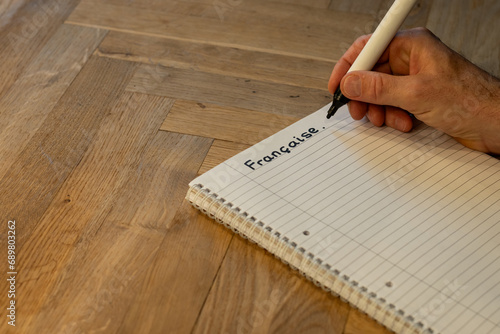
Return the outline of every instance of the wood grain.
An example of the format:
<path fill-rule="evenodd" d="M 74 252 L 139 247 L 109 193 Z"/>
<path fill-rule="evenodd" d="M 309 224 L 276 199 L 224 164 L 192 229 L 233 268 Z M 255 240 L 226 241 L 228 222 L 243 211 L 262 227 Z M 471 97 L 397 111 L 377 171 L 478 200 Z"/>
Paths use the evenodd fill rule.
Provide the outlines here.
<path fill-rule="evenodd" d="M 327 8 L 331 0 L 271 0 L 274 2 L 278 2 L 282 3 L 298 5 L 311 7 L 318 8 Z"/>
<path fill-rule="evenodd" d="M 344 332 L 346 334 L 355 334 L 359 333 L 368 334 L 388 334 L 393 332 L 380 325 L 367 315 L 356 309 L 351 309 L 349 313 L 348 318 Z"/>
<path fill-rule="evenodd" d="M 216 139 L 213 143 L 198 172 L 199 176 L 221 163 L 237 154 L 251 146 L 252 145 L 247 144 L 243 144 L 221 140 Z"/>
<path fill-rule="evenodd" d="M 358 1 L 342 0 L 332 0 L 329 5 L 329 9 L 347 12 L 352 13 L 352 12 L 369 14 L 375 17 L 379 14 L 379 10 L 381 10 L 383 6 L 387 4 L 387 0 L 362 0 Z"/>
<path fill-rule="evenodd" d="M 53 200 L 56 194 L 72 170 L 79 162 L 93 139 L 99 125 L 107 110 L 115 101 L 118 91 L 123 88 L 133 72 L 134 66 L 130 64 L 119 64 L 114 61 L 102 59 L 91 59 L 68 89 L 54 109 L 47 117 L 40 128 L 21 152 L 12 166 L 0 181 L 0 187 L 4 193 L 0 200 L 0 209 L 2 220 L 15 219 L 18 223 L 17 232 L 19 236 L 17 240 L 17 247 L 22 249 L 25 241 L 29 239 L 37 224 Z M 28 250 L 24 251 L 24 256 L 31 251 L 38 253 L 36 248 L 26 246 Z M 20 269 L 21 273 L 24 259 L 20 254 Z M 6 225 L 2 225 L 0 230 L 5 231 Z M 2 282 L 0 286 L 6 288 L 6 283 Z M 6 239 L 2 238 L 1 243 L 5 245 Z M 27 269 L 25 275 L 29 274 L 31 270 Z M 2 322 L 0 326 L 5 326 L 6 322 Z"/>
<path fill-rule="evenodd" d="M 35 134 L 49 113 L 80 71 L 94 50 L 106 34 L 103 30 L 62 25 L 16 81 L 0 98 L 0 179 L 5 175 L 21 151 Z"/>
<path fill-rule="evenodd" d="M 196 324 L 194 333 L 209 333 L 213 332 L 224 333 L 294 333 L 315 332 L 342 333 L 349 310 L 348 306 L 336 298 L 315 286 L 274 257 L 257 246 L 237 236 L 232 242 L 208 297 L 202 312 Z"/>
<path fill-rule="evenodd" d="M 35 272 L 37 268 L 58 264 L 52 269 L 67 279 L 58 282 L 53 280 L 51 276 L 43 275 L 38 276 L 36 281 L 27 281 L 21 295 L 31 300 L 29 312 L 29 316 L 37 315 L 33 320 L 36 328 L 43 325 L 56 331 L 60 331 L 61 321 L 74 319 L 61 317 L 50 317 L 47 313 L 66 313 L 67 317 L 75 316 L 58 308 L 59 303 L 63 301 L 68 304 L 75 302 L 77 293 L 82 291 L 69 289 L 66 284 L 83 283 L 94 270 L 100 271 L 117 266 L 116 259 L 126 255 L 112 249 L 120 244 L 119 234 L 126 238 L 131 237 L 125 233 L 123 224 L 113 229 L 114 237 L 101 239 L 97 231 L 105 232 L 103 219 L 108 215 L 111 207 L 115 207 L 117 190 L 137 172 L 138 158 L 146 145 L 153 140 L 154 133 L 153 129 L 157 128 L 170 108 L 172 101 L 160 98 L 153 99 L 143 96 L 126 93 L 103 119 L 95 138 L 78 165 L 56 195 L 52 206 L 47 210 L 27 244 L 32 245 L 31 249 L 45 248 L 44 257 L 29 253 L 26 254 L 27 259 L 24 264 L 29 272 Z M 92 244 L 98 253 L 110 248 L 106 253 L 116 254 L 110 258 L 91 254 Z M 79 257 L 89 257 L 80 259 L 78 267 L 66 266 L 69 259 L 75 260 Z M 55 303 L 53 308 L 42 310 L 38 309 L 42 303 Z M 131 246 L 141 235 L 136 232 L 131 234 L 135 237 L 127 241 Z M 110 261 L 109 265 L 99 269 L 100 263 Z M 82 269 L 87 264 L 95 266 L 93 268 Z M 55 237 L 60 243 L 50 243 Z M 148 235 L 149 239 L 153 240 L 154 235 Z M 143 112 L 137 113 L 138 107 Z M 61 227 L 61 221 L 66 223 Z M 120 265 L 119 270 L 125 270 Z M 142 255 L 136 252 L 135 256 Z"/>
<path fill-rule="evenodd" d="M 191 14 L 196 12 L 196 8 L 203 8 L 203 12 L 206 12 L 205 15 L 215 15 L 217 10 L 228 11 L 240 7 L 249 8 L 253 8 L 255 3 L 265 2 L 261 0 L 255 0 L 249 4 L 242 0 L 226 1 L 200 0 L 176 0 L 177 4 L 172 5 L 164 1 L 139 0 L 135 0 L 125 5 L 137 8 L 159 10 L 164 10 L 165 8 L 174 9 L 177 11 L 183 10 L 187 13 Z M 330 0 L 267 0 L 266 3 L 277 3 L 289 5 L 297 5 L 306 7 L 321 8 L 327 8 Z M 120 5 L 124 3 L 119 0 L 107 0 L 107 3 Z M 212 10 L 208 13 L 207 8 Z M 179 3 L 184 6 L 178 6 Z M 216 7 L 221 7 L 217 9 Z"/>
<path fill-rule="evenodd" d="M 232 76 L 249 79 L 325 90 L 334 62 L 317 60 L 238 48 L 215 45 L 204 42 L 197 42 L 133 34 L 111 31 L 100 45 L 97 54 L 101 56 L 154 65 L 158 64 L 165 67 L 171 67 Z"/>
<path fill-rule="evenodd" d="M 173 220 L 169 225 L 168 232 L 159 248 L 154 262 L 148 269 L 144 278 L 141 282 L 135 301 L 130 307 L 123 322 L 118 331 L 120 333 L 190 333 L 200 312 L 204 305 L 208 293 L 219 270 L 220 264 L 226 253 L 229 243 L 233 236 L 226 228 L 214 222 L 202 214 L 193 209 L 187 201 L 183 203 Z"/>
<path fill-rule="evenodd" d="M 261 112 L 253 112 L 244 109 L 233 107 L 222 107 L 217 105 L 197 103 L 192 101 L 187 101 L 177 100 L 174 106 L 162 125 L 161 130 L 177 132 L 247 144 L 255 144 L 298 120 L 300 118 Z M 241 123 L 245 124 L 244 128 L 239 127 Z M 184 126 L 187 122 L 191 125 L 188 127 Z"/>
<path fill-rule="evenodd" d="M 431 8 L 433 0 L 419 0 L 417 2 L 412 10 L 409 14 L 402 26 L 401 29 L 408 29 L 418 27 L 426 27 Z"/>
<path fill-rule="evenodd" d="M 2 48 L 0 48 L 0 78 L 0 97 L 9 88 L 29 64 L 31 60 L 36 56 L 73 10 L 79 2 L 79 0 L 58 1 L 46 0 L 33 1 L 27 0 L 22 1 L 17 0 L 2 1 L 1 9 L 5 10 L 5 14 L 0 17 L 0 41 L 2 41 Z"/>
<path fill-rule="evenodd" d="M 156 66 L 148 65 L 141 65 L 127 87 L 128 91 L 159 95 L 172 98 L 194 101 L 198 103 L 217 104 L 223 106 L 232 106 L 236 100 L 238 107 L 251 110 L 295 117 L 303 117 L 331 102 L 331 96 L 327 91 L 281 84 L 281 85 L 237 77 L 201 72 L 192 69 L 186 70 L 162 66 L 158 64 Z"/>
<path fill-rule="evenodd" d="M 0 281 L 1 333 L 246 333 L 388 333 L 380 325 L 333 296 L 321 290 L 264 251 L 198 212 L 183 199 L 191 179 L 331 101 L 325 85 L 335 63 L 358 36 L 373 32 L 393 0 L 133 0 L 8 0 L 0 2 L 0 187 L 0 248 L 6 250 L 6 221 L 16 219 L 17 327 L 6 325 L 7 280 Z M 402 27 L 427 26 L 447 44 L 490 72 L 500 75 L 500 6 L 496 0 L 419 0 Z"/>
<path fill-rule="evenodd" d="M 45 274 L 53 269 L 54 262 L 49 263 L 47 267 L 38 262 L 39 248 L 35 245 L 30 244 L 30 240 L 43 240 L 41 232 L 36 232 L 31 239 L 32 234 L 47 209 L 53 202 L 58 192 L 70 173 L 78 164 L 93 141 L 101 122 L 130 78 L 134 68 L 133 64 L 126 64 L 104 59 L 91 58 L 56 106 L 48 116 L 0 182 L 0 186 L 5 195 L 0 198 L 1 220 L 14 219 L 19 223 L 16 231 L 21 237 L 17 238 L 17 248 L 27 247 L 19 256 L 20 273 L 26 265 L 25 277 L 21 279 L 27 282 L 38 277 L 40 271 Z M 61 238 L 57 238 L 59 246 L 72 245 L 70 236 L 63 229 Z M 26 317 L 33 311 L 29 306 L 36 307 L 35 296 L 30 296 L 32 302 L 18 312 Z M 52 223 L 56 228 L 61 226 L 60 217 L 54 217 Z M 46 237 L 53 242 L 53 235 L 47 233 Z M 38 297 L 42 297 L 41 289 L 36 289 Z M 4 327 L 6 323 L 2 322 L 0 326 Z M 3 281 L 0 286 L 6 287 Z M 1 225 L 3 232 L 5 226 Z M 25 325 L 30 324 L 26 320 Z M 33 265 L 28 264 L 33 261 Z"/>
<path fill-rule="evenodd" d="M 67 21 L 68 23 L 86 25 L 127 32 L 169 37 L 193 41 L 204 41 L 218 45 L 248 49 L 328 61 L 341 58 L 344 43 L 350 43 L 355 37 L 355 32 L 348 28 L 351 22 L 362 23 L 371 19 L 366 15 L 331 11 L 260 0 L 250 1 L 243 1 L 220 12 L 211 0 L 209 3 L 169 1 L 151 5 L 145 8 L 139 3 L 126 4 L 120 1 L 83 0 Z M 134 20 L 126 19 L 134 16 Z"/>
<path fill-rule="evenodd" d="M 331 9 L 348 12 L 364 13 L 369 15 L 371 19 L 363 22 L 355 21 L 352 22 L 352 28 L 357 34 L 359 36 L 373 33 L 394 2 L 393 0 L 362 1 L 332 0 L 329 8 Z M 403 23 L 401 29 L 407 29 L 417 27 L 425 27 L 427 22 L 432 2 L 432 0 L 419 0 L 415 5 Z"/>
<path fill-rule="evenodd" d="M 178 249 L 169 243 L 170 257 L 158 253 L 165 236 L 178 228 L 173 219 L 186 191 L 186 183 L 194 176 L 211 141 L 206 139 L 162 132 L 147 131 L 147 127 L 158 126 L 160 115 L 149 117 L 158 109 L 168 111 L 169 101 L 153 99 L 146 102 L 144 115 L 133 117 L 133 110 L 128 110 L 129 117 L 136 118 L 143 130 L 119 139 L 119 131 L 102 136 L 102 140 L 108 139 L 112 136 L 123 144 L 122 154 L 107 150 L 105 142 L 97 140 L 94 148 L 59 194 L 59 201 L 63 202 L 69 192 L 72 201 L 49 213 L 40 226 L 44 236 L 63 230 L 55 225 L 54 217 L 77 224 L 68 224 L 65 229 L 65 241 L 73 246 L 54 245 L 46 253 L 52 256 L 42 258 L 37 262 L 57 263 L 62 281 L 54 282 L 48 275 L 43 281 L 39 278 L 37 283 L 28 284 L 30 292 L 40 288 L 39 284 L 46 282 L 46 302 L 55 306 L 37 312 L 35 327 L 53 328 L 54 332 L 85 333 L 99 328 L 104 331 L 118 332 L 134 304 L 140 302 L 144 295 L 141 282 L 149 282 L 152 278 L 146 273 L 151 269 L 157 269 L 156 260 L 158 256 L 170 263 L 183 251 L 182 247 Z M 103 185 L 97 194 L 93 184 L 103 180 L 111 180 Z M 177 284 L 186 282 L 185 278 L 179 275 Z M 122 160 L 120 170 L 116 170 L 117 160 Z M 94 160 L 103 154 L 110 159 Z M 69 289 L 77 283 L 82 289 Z M 161 312 L 158 304 L 152 308 Z M 80 210 L 81 205 L 87 207 L 85 211 Z M 72 312 L 65 310 L 68 304 Z M 176 200 L 165 201 L 169 197 Z M 192 151 L 200 152 L 193 156 Z M 158 276 L 162 281 L 166 277 Z M 155 290 L 160 285 L 154 284 Z"/>

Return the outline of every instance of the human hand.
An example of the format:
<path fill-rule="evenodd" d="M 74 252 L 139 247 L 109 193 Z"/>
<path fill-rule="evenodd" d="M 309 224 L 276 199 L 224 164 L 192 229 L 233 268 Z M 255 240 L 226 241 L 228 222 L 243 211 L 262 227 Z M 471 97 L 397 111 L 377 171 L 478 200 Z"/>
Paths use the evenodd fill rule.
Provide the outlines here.
<path fill-rule="evenodd" d="M 370 36 L 362 36 L 355 42 L 338 62 L 331 75 L 328 86 L 329 90 L 332 94 L 340 84 L 343 94 L 350 99 L 349 110 L 352 117 L 357 120 L 362 119 L 365 115 L 376 126 L 386 125 L 405 132 L 411 131 L 413 122 L 407 111 L 423 122 L 448 134 L 467 147 L 489 153 L 500 154 L 500 81 L 471 63 L 457 53 L 451 50 L 429 31 L 423 27 L 399 32 L 395 37 L 372 71 L 354 71 L 345 75 L 368 40 Z"/>

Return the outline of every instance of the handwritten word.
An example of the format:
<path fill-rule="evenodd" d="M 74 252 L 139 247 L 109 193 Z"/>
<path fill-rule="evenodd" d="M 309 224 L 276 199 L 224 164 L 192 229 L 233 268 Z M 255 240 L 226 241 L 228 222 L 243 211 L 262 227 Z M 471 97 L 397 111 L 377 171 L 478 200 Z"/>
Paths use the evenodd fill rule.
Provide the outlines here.
<path fill-rule="evenodd" d="M 314 128 L 310 128 L 308 131 L 303 133 L 299 136 L 294 136 L 292 140 L 288 144 L 283 146 L 260 159 L 256 163 L 251 160 L 247 160 L 244 164 L 251 169 L 255 171 L 254 165 L 263 166 L 264 163 L 269 163 L 283 154 L 287 153 L 287 154 L 291 153 L 291 149 L 295 148 L 310 138 L 315 134 L 320 131 Z"/>

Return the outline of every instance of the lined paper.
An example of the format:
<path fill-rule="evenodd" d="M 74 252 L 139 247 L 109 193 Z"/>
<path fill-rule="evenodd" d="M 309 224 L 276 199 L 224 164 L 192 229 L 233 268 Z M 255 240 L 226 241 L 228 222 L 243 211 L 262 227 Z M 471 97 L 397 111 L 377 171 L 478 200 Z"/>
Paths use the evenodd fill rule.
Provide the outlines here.
<path fill-rule="evenodd" d="M 434 330 L 443 333 L 500 333 L 500 161 L 490 156 L 467 149 L 448 136 L 422 124 L 410 133 L 402 133 L 386 127 L 378 128 L 365 121 L 352 121 L 345 106 L 332 120 L 326 120 L 327 106 L 243 152 L 194 180 L 190 185 L 200 184 L 288 240 L 349 278 Z"/>

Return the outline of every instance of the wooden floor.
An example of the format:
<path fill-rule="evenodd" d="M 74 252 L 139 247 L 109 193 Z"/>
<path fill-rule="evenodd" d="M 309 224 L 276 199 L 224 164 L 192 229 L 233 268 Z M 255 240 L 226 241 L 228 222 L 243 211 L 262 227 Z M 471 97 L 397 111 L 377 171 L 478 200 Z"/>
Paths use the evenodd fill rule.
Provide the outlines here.
<path fill-rule="evenodd" d="M 387 333 L 385 329 L 332 295 L 321 290 L 269 254 L 200 214 L 183 200 L 190 179 L 331 101 L 325 86 L 334 64 L 357 36 L 372 32 L 392 1 L 379 0 L 1 0 L 0 11 L 0 252 L 2 277 L 0 285 L 0 333 Z M 448 44 L 493 74 L 500 75 L 500 2 L 496 0 L 420 0 L 404 26 L 427 26 Z M 7 222 L 15 220 L 16 264 L 10 270 L 7 261 Z M 16 327 L 7 325 L 9 300 L 16 300 Z M 8 298 L 9 285 L 6 278 L 15 269 L 15 299 Z"/>

